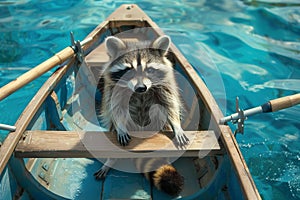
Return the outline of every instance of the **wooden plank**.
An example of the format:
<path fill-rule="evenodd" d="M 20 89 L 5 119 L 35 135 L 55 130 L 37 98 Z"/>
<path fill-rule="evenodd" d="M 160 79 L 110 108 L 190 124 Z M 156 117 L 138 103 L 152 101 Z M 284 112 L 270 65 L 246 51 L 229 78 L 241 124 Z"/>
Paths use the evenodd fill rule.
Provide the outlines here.
<path fill-rule="evenodd" d="M 128 146 L 123 147 L 119 145 L 115 134 L 108 132 L 87 132 L 65 131 L 26 131 L 23 139 L 18 144 L 15 150 L 15 157 L 60 157 L 64 158 L 69 157 L 74 157 L 121 158 L 125 158 L 140 157 L 142 152 L 144 157 L 163 157 L 194 156 L 202 155 L 221 153 L 221 149 L 214 131 L 186 131 L 185 133 L 190 140 L 189 144 L 183 147 L 179 147 L 171 140 L 172 133 L 168 132 L 153 134 L 150 132 L 134 132 L 130 135 L 135 135 L 130 142 Z M 145 138 L 137 137 L 138 135 L 147 136 L 147 133 L 149 137 Z"/>
<path fill-rule="evenodd" d="M 85 62 L 86 62 L 88 66 L 102 66 L 109 61 L 109 56 L 106 52 L 104 43 L 102 43 L 97 47 L 90 53 L 85 57 Z"/>

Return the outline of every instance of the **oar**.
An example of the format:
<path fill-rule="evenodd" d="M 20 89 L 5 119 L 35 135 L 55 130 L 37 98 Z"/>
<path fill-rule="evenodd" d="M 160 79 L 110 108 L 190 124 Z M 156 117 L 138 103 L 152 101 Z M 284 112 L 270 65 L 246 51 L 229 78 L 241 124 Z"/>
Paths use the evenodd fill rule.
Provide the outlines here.
<path fill-rule="evenodd" d="M 14 126 L 4 124 L 0 124 L 0 129 L 10 131 L 15 131 L 16 129 L 16 127 Z"/>
<path fill-rule="evenodd" d="M 297 94 L 279 98 L 277 99 L 271 100 L 264 104 L 260 106 L 256 107 L 246 110 L 242 111 L 242 116 L 240 112 L 235 113 L 231 115 L 220 119 L 219 122 L 220 124 L 224 124 L 229 121 L 233 121 L 241 119 L 241 117 L 245 118 L 248 116 L 254 115 L 260 113 L 274 112 L 280 110 L 290 107 L 291 107 L 300 103 L 300 93 Z"/>
<path fill-rule="evenodd" d="M 16 79 L 7 84 L 1 88 L 0 89 L 0 101 L 2 100 L 14 92 L 42 75 L 56 66 L 61 64 L 67 60 L 68 59 L 72 57 L 77 53 L 78 50 L 74 45 L 72 46 L 67 47 L 56 54 L 52 57 L 20 76 Z M 91 37 L 79 43 L 82 46 L 91 41 Z"/>

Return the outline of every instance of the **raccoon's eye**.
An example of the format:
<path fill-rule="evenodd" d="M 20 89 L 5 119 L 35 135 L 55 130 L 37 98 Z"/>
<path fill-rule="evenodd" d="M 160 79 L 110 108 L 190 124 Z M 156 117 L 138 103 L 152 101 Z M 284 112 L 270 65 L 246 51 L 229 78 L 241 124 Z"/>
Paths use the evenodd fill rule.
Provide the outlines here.
<path fill-rule="evenodd" d="M 156 69 L 152 68 L 154 67 L 150 67 L 146 69 L 146 72 L 149 73 L 154 73 Z"/>

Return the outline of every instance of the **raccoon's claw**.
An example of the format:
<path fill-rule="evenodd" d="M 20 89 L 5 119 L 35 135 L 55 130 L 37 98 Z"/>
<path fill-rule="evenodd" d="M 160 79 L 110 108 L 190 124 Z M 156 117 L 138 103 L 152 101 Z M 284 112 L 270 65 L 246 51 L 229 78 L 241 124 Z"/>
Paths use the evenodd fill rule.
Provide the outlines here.
<path fill-rule="evenodd" d="M 176 136 L 177 141 L 179 144 L 181 146 L 185 145 L 189 143 L 189 139 L 185 136 L 187 135 L 184 135 L 180 136 Z"/>
<path fill-rule="evenodd" d="M 102 168 L 95 173 L 94 174 L 94 175 L 97 181 L 98 180 L 105 179 L 106 176 L 109 170 L 105 168 L 102 167 Z"/>
<path fill-rule="evenodd" d="M 94 175 L 97 181 L 98 180 L 104 179 L 111 168 L 115 163 L 116 161 L 116 159 L 108 158 L 104 165 L 95 173 L 94 174 Z"/>
<path fill-rule="evenodd" d="M 128 135 L 130 134 L 125 133 L 121 134 L 118 134 L 118 140 L 121 145 L 124 146 L 128 145 L 128 144 L 131 139 L 132 138 Z"/>
<path fill-rule="evenodd" d="M 185 135 L 183 130 L 180 131 L 175 134 L 175 136 L 177 141 L 180 146 L 183 146 L 189 143 L 189 138 Z"/>

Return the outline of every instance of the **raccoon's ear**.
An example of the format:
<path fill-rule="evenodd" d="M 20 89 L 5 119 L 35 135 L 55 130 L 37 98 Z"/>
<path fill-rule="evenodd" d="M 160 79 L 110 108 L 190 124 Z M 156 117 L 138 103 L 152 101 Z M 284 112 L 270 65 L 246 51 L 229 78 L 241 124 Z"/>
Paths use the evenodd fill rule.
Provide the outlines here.
<path fill-rule="evenodd" d="M 161 36 L 155 40 L 152 44 L 152 48 L 156 49 L 161 50 L 163 55 L 165 55 L 168 51 L 170 47 L 171 40 L 169 36 L 165 35 L 163 36 Z"/>
<path fill-rule="evenodd" d="M 118 52 L 125 49 L 126 47 L 125 43 L 120 39 L 116 37 L 112 36 L 110 36 L 106 38 L 105 43 L 106 49 L 109 55 L 114 58 L 118 55 Z"/>

